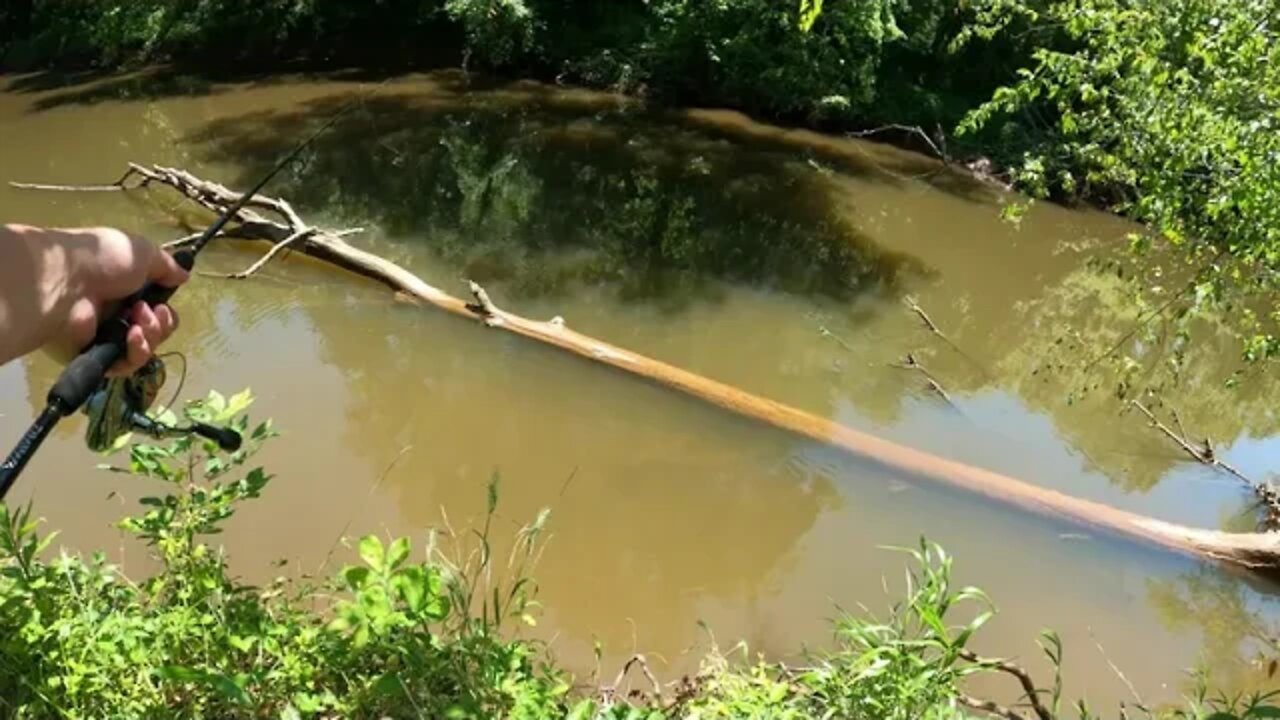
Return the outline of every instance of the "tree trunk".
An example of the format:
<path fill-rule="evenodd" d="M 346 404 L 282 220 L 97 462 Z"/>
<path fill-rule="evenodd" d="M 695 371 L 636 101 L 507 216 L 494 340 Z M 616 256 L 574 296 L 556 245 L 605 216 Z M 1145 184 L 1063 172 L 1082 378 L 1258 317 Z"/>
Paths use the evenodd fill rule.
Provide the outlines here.
<path fill-rule="evenodd" d="M 288 242 L 294 249 L 380 283 L 414 300 L 560 349 L 696 397 L 711 404 L 823 444 L 831 445 L 894 470 L 972 493 L 995 502 L 1057 520 L 1064 520 L 1120 537 L 1274 576 L 1280 574 L 1280 533 L 1234 533 L 1180 526 L 1071 496 L 1001 474 L 937 456 L 843 426 L 831 420 L 736 388 L 574 331 L 559 318 L 537 322 L 498 308 L 479 285 L 470 284 L 474 301 L 470 303 L 441 291 L 397 264 L 348 244 L 342 237 L 354 231 L 332 232 L 307 226 L 286 201 L 259 196 L 252 199 L 249 207 L 271 212 L 281 219 L 271 219 L 251 208 L 239 211 L 239 224 L 227 235 L 277 244 Z M 131 177 L 142 177 L 141 184 L 158 183 L 168 185 L 213 212 L 220 213 L 239 198 L 238 194 L 174 168 L 133 166 L 114 186 L 123 190 Z M 19 188 L 74 190 L 74 186 L 36 186 L 10 183 Z M 247 277 L 260 263 L 230 277 Z"/>

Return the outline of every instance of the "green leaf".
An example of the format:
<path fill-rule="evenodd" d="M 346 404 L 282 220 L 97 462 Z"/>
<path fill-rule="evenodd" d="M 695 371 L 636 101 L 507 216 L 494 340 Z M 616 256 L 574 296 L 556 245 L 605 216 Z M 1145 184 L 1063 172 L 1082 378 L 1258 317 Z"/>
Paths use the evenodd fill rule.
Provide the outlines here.
<path fill-rule="evenodd" d="M 823 0 L 800 0 L 800 4 L 798 24 L 800 30 L 805 33 L 809 32 L 822 12 L 823 6 Z"/>
<path fill-rule="evenodd" d="M 566 717 L 566 720 L 590 720 L 596 716 L 596 705 L 594 701 L 590 700 L 582 700 L 572 708 Z"/>
<path fill-rule="evenodd" d="M 226 419 L 240 414 L 252 404 L 254 399 L 250 390 L 247 388 L 236 394 L 227 401 L 225 410 L 222 413 Z"/>
<path fill-rule="evenodd" d="M 206 403 L 210 410 L 214 413 L 215 417 L 223 413 L 227 407 L 227 402 L 224 396 L 215 390 L 210 390 L 206 399 Z"/>
<path fill-rule="evenodd" d="M 341 574 L 344 580 L 352 591 L 357 591 L 363 588 L 367 583 L 371 573 L 370 568 L 362 566 L 348 566 L 342 570 Z"/>
<path fill-rule="evenodd" d="M 358 548 L 359 555 L 366 564 L 372 569 L 377 572 L 382 572 L 384 565 L 384 547 L 380 540 L 374 535 L 367 535 L 359 541 Z"/>
<path fill-rule="evenodd" d="M 387 569 L 392 570 L 398 567 L 408 558 L 410 551 L 410 542 L 408 538 L 401 537 L 394 540 L 388 549 L 386 563 Z"/>
<path fill-rule="evenodd" d="M 395 673 L 386 673 L 377 678 L 370 686 L 370 691 L 376 696 L 389 699 L 394 698 L 399 698 L 404 696 L 404 688 L 399 676 Z"/>

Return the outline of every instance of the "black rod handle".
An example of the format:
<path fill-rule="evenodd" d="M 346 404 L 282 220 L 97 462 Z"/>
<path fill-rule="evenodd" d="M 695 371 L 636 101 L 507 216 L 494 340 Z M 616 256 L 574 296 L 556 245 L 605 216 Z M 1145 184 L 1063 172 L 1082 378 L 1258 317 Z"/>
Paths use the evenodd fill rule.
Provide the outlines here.
<path fill-rule="evenodd" d="M 0 465 L 0 503 L 27 464 L 58 422 L 66 414 L 52 404 L 45 408 L 37 419 L 31 425 L 10 454 Z"/>

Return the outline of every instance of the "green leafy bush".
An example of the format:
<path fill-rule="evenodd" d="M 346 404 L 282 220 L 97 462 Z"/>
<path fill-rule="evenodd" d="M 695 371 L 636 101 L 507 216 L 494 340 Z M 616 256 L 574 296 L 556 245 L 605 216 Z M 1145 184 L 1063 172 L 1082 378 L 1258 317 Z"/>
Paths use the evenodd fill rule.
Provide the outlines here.
<path fill-rule="evenodd" d="M 1101 198 L 1116 210 L 1148 225 L 1148 232 L 1131 238 L 1138 249 L 1160 240 L 1186 250 L 1195 275 L 1175 301 L 1184 314 L 1244 294 L 1243 325 L 1250 332 L 1244 350 L 1249 361 L 1280 355 L 1280 305 L 1274 301 L 1280 282 L 1280 74 L 1280 50 L 1275 3 L 1268 0 L 1058 0 L 1038 9 L 1019 2 L 1008 5 L 1041 29 L 1054 28 L 1061 40 L 1037 47 L 1028 68 L 964 121 L 963 131 L 998 125 L 1012 148 L 1026 149 L 1020 157 L 1008 157 L 1019 185 L 1038 197 Z"/>
<path fill-rule="evenodd" d="M 537 669 L 535 646 L 498 639 L 501 615 L 484 622 L 462 621 L 452 605 L 461 584 L 476 578 L 455 575 L 442 563 L 411 559 L 410 541 L 401 538 L 387 544 L 370 535 L 357 544 L 361 564 L 344 568 L 332 582 L 319 587 L 300 587 L 282 580 L 262 588 L 246 586 L 230 577 L 222 550 L 206 543 L 241 502 L 259 495 L 271 478 L 257 466 L 231 481 L 226 477 L 247 465 L 263 442 L 276 435 L 268 422 L 250 429 L 243 412 L 252 400 L 246 392 L 227 399 L 215 393 L 185 408 L 187 418 L 232 425 L 247 435 L 244 449 L 224 456 L 212 443 L 185 438 L 166 445 L 133 445 L 123 472 L 162 482 L 167 494 L 142 500 L 146 514 L 125 519 L 120 526 L 147 542 L 161 566 L 155 576 L 133 583 L 97 554 L 88 561 L 65 553 L 50 561 L 41 560 L 54 536 L 39 536 L 28 510 L 0 514 L 0 552 L 4 559 L 0 592 L 0 709 L 9 717 L 223 717 L 241 716 L 456 717 L 547 717 L 569 688 L 557 675 Z M 503 610 L 528 612 L 519 591 Z M 315 604 L 322 597 L 337 597 L 318 611 Z"/>
<path fill-rule="evenodd" d="M 86 560 L 63 552 L 49 559 L 53 534 L 41 536 L 29 510 L 0 509 L 0 718 L 85 717 L 212 718 L 240 717 L 471 718 L 649 720 L 668 718 L 850 718 L 856 720 L 941 720 L 968 717 L 985 704 L 965 694 L 964 680 L 978 673 L 1010 673 L 1007 663 L 974 655 L 967 645 L 994 612 L 979 590 L 952 586 L 950 556 L 923 541 L 914 551 L 905 595 L 882 618 L 846 614 L 836 621 L 832 648 L 799 667 L 752 658 L 743 645 L 724 653 L 713 647 L 698 675 L 654 691 L 575 686 L 540 645 L 517 638 L 511 623 L 533 623 L 537 589 L 529 574 L 539 555 L 547 512 L 519 533 L 502 569 L 488 532 L 498 504 L 497 479 L 489 484 L 486 521 L 469 548 L 454 534 L 431 537 L 424 557 L 415 560 L 409 540 L 363 537 L 355 547 L 360 560 L 317 587 L 281 579 L 261 588 L 235 581 L 220 548 L 207 542 L 242 502 L 259 496 L 272 478 L 250 460 L 276 434 L 269 422 L 251 426 L 244 413 L 253 400 L 247 391 L 227 399 L 214 392 L 183 410 L 188 419 L 233 426 L 248 438 L 243 449 L 227 456 L 210 442 L 187 438 L 163 445 L 131 445 L 126 465 L 113 469 L 162 486 L 165 494 L 141 500 L 146 512 L 120 524 L 149 545 L 160 569 L 148 578 L 132 581 L 98 554 Z M 1202 720 L 1260 719 L 1280 716 L 1269 696 L 1215 697 L 1201 691 L 1186 707 L 1161 716 Z M 1035 694 L 1039 717 L 1060 717 L 1060 678 Z M 1056 667 L 1063 651 L 1055 636 L 1046 633 L 1043 647 Z M 1097 717 L 1081 704 L 1076 713 L 1083 720 Z"/>

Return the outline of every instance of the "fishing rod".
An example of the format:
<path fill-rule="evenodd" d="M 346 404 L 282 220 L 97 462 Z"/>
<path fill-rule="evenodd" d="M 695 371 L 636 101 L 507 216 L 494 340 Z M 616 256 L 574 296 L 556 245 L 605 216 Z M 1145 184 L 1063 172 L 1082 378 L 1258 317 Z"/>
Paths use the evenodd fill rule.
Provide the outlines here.
<path fill-rule="evenodd" d="M 215 441 L 223 451 L 234 452 L 241 445 L 241 437 L 235 431 L 198 422 L 186 427 L 169 426 L 145 415 L 165 377 L 162 363 L 154 357 L 136 374 L 127 378 L 106 379 L 107 370 L 126 355 L 126 339 L 131 325 L 127 311 L 140 300 L 153 307 L 167 302 L 177 290 L 151 282 L 122 301 L 120 312 L 100 324 L 93 339 L 63 371 L 47 395 L 45 407 L 0 466 L 0 503 L 58 422 L 85 406 L 90 418 L 86 439 L 88 446 L 95 451 L 107 450 L 125 432 L 136 430 L 158 438 L 176 434 L 194 434 Z M 173 260 L 185 270 L 191 271 L 200 252 L 272 179 L 349 112 L 369 97 L 383 84 L 385 80 L 340 109 L 323 125 L 287 154 L 249 190 L 227 208 L 190 244 L 173 253 Z"/>

